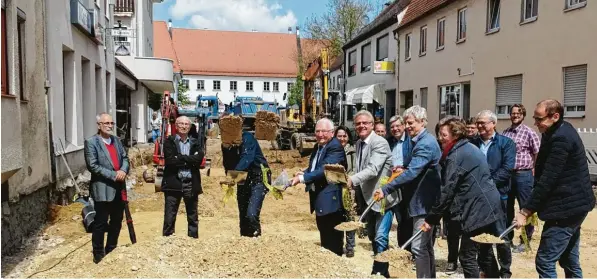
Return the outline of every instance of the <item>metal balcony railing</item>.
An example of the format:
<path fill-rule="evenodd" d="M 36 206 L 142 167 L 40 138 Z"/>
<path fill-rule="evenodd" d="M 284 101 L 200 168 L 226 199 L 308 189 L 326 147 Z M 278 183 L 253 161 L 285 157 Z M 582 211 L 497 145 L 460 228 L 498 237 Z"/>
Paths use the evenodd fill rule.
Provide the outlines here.
<path fill-rule="evenodd" d="M 134 11 L 134 0 L 115 0 L 116 4 L 115 2 L 114 12 L 117 13 L 133 13 Z"/>

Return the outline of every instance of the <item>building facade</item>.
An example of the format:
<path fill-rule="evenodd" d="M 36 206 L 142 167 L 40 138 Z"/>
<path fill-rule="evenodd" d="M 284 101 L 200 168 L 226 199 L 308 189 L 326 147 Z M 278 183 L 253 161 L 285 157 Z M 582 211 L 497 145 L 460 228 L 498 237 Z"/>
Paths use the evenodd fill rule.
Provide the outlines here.
<path fill-rule="evenodd" d="M 149 94 L 162 94 L 166 91 L 171 93 L 175 89 L 174 85 L 173 61 L 169 59 L 154 58 L 154 51 L 153 4 L 162 2 L 164 0 L 120 0 L 115 2 L 114 11 L 114 20 L 111 33 L 113 41 L 112 45 L 118 65 L 117 69 L 118 73 L 116 81 L 116 110 L 120 125 L 123 129 L 129 144 L 148 142 L 149 122 L 151 111 L 148 106 Z"/>
<path fill-rule="evenodd" d="M 444 115 L 475 116 L 478 111 L 485 109 L 495 111 L 499 118 L 498 129 L 502 129 L 509 125 L 509 110 L 513 104 L 522 103 L 529 109 L 524 123 L 532 127 L 532 110 L 541 99 L 556 98 L 565 105 L 565 119 L 577 127 L 592 127 L 597 120 L 597 111 L 592 110 L 597 102 L 597 56 L 594 52 L 597 44 L 597 36 L 591 36 L 597 26 L 597 3 L 584 0 L 564 0 L 544 1 L 532 0 L 510 1 L 489 0 L 477 1 L 429 1 L 413 0 L 396 31 L 400 39 L 398 85 L 400 97 L 396 100 L 399 107 L 410 106 L 401 102 L 412 98 L 414 104 L 420 104 L 428 109 L 429 127 L 433 127 Z"/>
<path fill-rule="evenodd" d="M 2 142 L 1 147 L 2 195 L 2 255 L 10 253 L 21 244 L 22 239 L 42 226 L 46 219 L 49 202 L 49 192 L 52 179 L 50 157 L 49 135 L 46 98 L 46 59 L 44 45 L 44 38 L 46 34 L 45 12 L 39 1 L 27 0 L 3 0 L 1 20 L 2 52 L 1 64 L 2 83 L 1 102 Z"/>
<path fill-rule="evenodd" d="M 357 109 L 367 109 L 374 113 L 379 120 L 386 121 L 396 112 L 396 84 L 395 67 L 397 48 L 397 42 L 392 31 L 397 27 L 397 15 L 405 8 L 407 1 L 396 1 L 384 8 L 384 10 L 353 39 L 343 46 L 344 54 L 344 71 L 346 78 L 346 88 L 345 92 L 347 105 L 344 110 L 344 120 L 347 126 L 352 127 L 352 116 Z M 372 95 L 372 98 L 363 98 L 362 95 Z"/>

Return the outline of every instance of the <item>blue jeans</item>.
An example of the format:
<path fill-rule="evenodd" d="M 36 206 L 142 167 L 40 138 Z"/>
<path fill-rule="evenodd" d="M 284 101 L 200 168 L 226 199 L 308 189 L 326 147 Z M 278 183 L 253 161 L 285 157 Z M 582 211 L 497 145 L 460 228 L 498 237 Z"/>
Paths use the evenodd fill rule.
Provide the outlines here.
<path fill-rule="evenodd" d="M 239 223 L 241 236 L 256 237 L 261 235 L 260 214 L 264 199 L 268 191 L 263 182 L 262 175 L 254 175 L 250 174 L 248 175 L 254 177 L 248 177 L 244 185 L 237 185 L 237 198 L 239 213 Z"/>
<path fill-rule="evenodd" d="M 368 215 L 368 220 L 367 224 L 368 236 L 372 244 L 374 255 L 382 252 L 388 250 L 389 246 L 389 233 L 392 225 L 393 215 L 393 211 L 389 209 L 385 211 L 383 217 L 379 212 L 375 212 L 371 211 Z M 379 273 L 383 276 L 387 278 L 389 277 L 389 263 L 374 262 L 372 270 L 372 274 L 376 274 Z"/>
<path fill-rule="evenodd" d="M 508 219 L 513 221 L 514 217 L 514 199 L 518 200 L 519 207 L 523 207 L 526 202 L 530 197 L 533 189 L 534 181 L 532 170 L 523 170 L 517 171 L 512 175 L 511 181 L 512 189 L 510 194 L 510 198 L 508 206 Z M 525 231 L 529 240 L 529 242 L 531 238 L 534 231 L 534 226 L 532 225 L 525 226 Z M 514 234 L 513 232 L 509 234 L 511 241 Z M 520 238 L 520 243 L 523 244 L 522 235 Z"/>
<path fill-rule="evenodd" d="M 152 132 L 152 140 L 155 144 L 157 138 L 160 136 L 160 132 L 159 129 L 153 129 Z"/>
<path fill-rule="evenodd" d="M 582 278 L 582 271 L 579 258 L 579 248 L 581 225 L 587 216 L 587 212 L 585 214 L 569 218 L 559 221 L 546 221 L 542 232 L 540 244 L 537 251 L 535 263 L 539 278 L 557 278 L 555 265 L 557 261 L 564 270 L 566 278 Z"/>

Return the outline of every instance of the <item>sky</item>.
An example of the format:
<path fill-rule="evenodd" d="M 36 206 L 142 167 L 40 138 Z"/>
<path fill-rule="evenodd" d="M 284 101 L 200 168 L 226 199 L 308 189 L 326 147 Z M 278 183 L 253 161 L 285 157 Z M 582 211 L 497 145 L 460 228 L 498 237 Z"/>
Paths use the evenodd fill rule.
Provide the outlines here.
<path fill-rule="evenodd" d="M 174 28 L 194 28 L 203 29 L 241 31 L 278 32 L 287 32 L 288 27 L 303 26 L 306 20 L 314 14 L 320 15 L 327 10 L 327 0 L 165 0 L 164 2 L 154 5 L 154 20 L 167 21 L 172 18 Z M 373 4 L 380 7 L 388 0 L 369 0 Z"/>
<path fill-rule="evenodd" d="M 166 0 L 162 3 L 154 5 L 154 20 L 166 21 L 171 18 L 175 28 L 192 28 L 220 30 L 249 31 L 255 30 L 261 32 L 287 32 L 288 27 L 302 26 L 306 19 L 315 13 L 322 14 L 326 9 L 327 0 Z"/>

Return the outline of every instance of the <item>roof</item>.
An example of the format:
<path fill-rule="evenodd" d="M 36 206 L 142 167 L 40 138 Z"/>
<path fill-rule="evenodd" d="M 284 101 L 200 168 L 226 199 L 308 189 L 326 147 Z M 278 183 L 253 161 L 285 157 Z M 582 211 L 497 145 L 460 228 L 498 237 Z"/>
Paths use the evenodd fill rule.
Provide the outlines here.
<path fill-rule="evenodd" d="M 234 76 L 283 77 L 296 77 L 298 70 L 296 63 L 297 59 L 296 34 L 282 33 L 246 32 L 172 28 L 172 39 L 170 40 L 165 22 L 154 22 L 154 43 L 156 50 L 156 54 L 178 61 L 178 65 L 183 72 L 188 75 Z M 303 61 L 311 61 L 319 55 L 321 48 L 325 46 L 323 42 L 309 39 L 301 39 L 301 46 L 303 50 Z M 164 29 L 166 38 L 164 38 L 164 32 L 156 29 Z M 168 46 L 169 41 L 172 46 L 171 51 Z"/>
<path fill-rule="evenodd" d="M 168 31 L 167 23 L 163 21 L 154 21 L 153 29 L 154 47 L 154 56 L 156 57 L 172 59 L 173 63 L 174 72 L 180 72 L 180 66 L 178 58 L 173 44 Z"/>
<path fill-rule="evenodd" d="M 404 16 L 397 29 L 398 30 L 405 27 L 434 12 L 439 9 L 440 9 L 454 1 L 455 0 L 411 0 L 405 13 Z"/>
<path fill-rule="evenodd" d="M 334 61 L 332 62 L 330 67 L 330 71 L 334 71 L 340 69 L 341 69 L 342 66 L 344 62 L 344 57 L 340 55 L 331 61 Z"/>
<path fill-rule="evenodd" d="M 387 28 L 398 22 L 397 21 L 397 16 L 412 0 L 396 0 L 383 10 L 372 22 L 367 25 L 351 40 L 343 46 L 343 49 L 347 49 L 353 46 L 379 32 L 386 28 Z"/>

